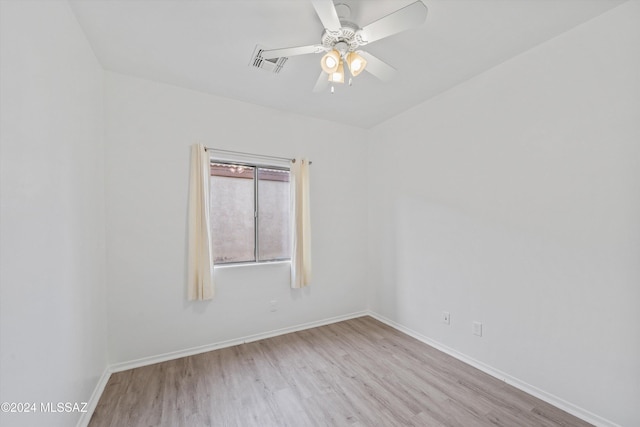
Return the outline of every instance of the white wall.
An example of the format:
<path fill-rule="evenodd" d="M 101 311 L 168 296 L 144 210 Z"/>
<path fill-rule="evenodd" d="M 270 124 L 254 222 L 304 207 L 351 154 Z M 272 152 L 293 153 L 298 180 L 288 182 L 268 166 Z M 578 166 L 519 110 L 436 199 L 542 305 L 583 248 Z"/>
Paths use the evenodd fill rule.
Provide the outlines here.
<path fill-rule="evenodd" d="M 366 169 L 363 130 L 295 115 L 112 73 L 107 73 L 106 100 L 107 275 L 109 290 L 109 312 L 110 362 L 119 363 L 232 339 L 364 310 L 366 305 Z M 198 142 L 213 147 L 286 157 L 308 156 L 312 161 L 311 188 L 313 243 L 313 283 L 304 290 L 290 290 L 288 264 L 263 265 L 220 268 L 216 270 L 216 297 L 209 302 L 187 302 L 185 285 L 186 223 L 188 185 L 189 145 Z M 269 301 L 278 299 L 279 311 L 270 312 Z"/>
<path fill-rule="evenodd" d="M 369 154 L 370 188 L 370 305 L 377 313 L 465 355 L 601 417 L 625 426 L 640 425 L 640 186 L 640 57 L 636 54 L 640 39 L 640 2 L 629 2 L 493 69 L 373 129 Z M 485 325 L 482 339 L 471 334 L 471 322 L 477 320 Z M 451 326 L 439 322 L 442 310 L 451 312 Z"/>
<path fill-rule="evenodd" d="M 66 2 L 37 1 L 0 1 L 1 26 L 0 91 L 1 95 L 0 274 L 0 402 L 35 402 L 39 411 L 40 402 L 87 402 L 107 363 L 105 267 L 103 138 L 103 72 Z M 66 426 L 75 424 L 81 414 L 12 414 L 0 413 L 0 424 L 15 426 Z"/>

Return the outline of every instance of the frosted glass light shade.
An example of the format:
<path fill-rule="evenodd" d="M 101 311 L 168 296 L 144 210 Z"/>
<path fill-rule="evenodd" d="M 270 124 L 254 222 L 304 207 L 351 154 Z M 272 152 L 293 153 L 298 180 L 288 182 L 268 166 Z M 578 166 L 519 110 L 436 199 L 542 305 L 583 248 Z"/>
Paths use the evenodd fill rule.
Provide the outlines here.
<path fill-rule="evenodd" d="M 347 56 L 347 64 L 350 71 L 351 75 L 355 77 L 359 75 L 365 68 L 367 64 L 366 60 L 356 52 L 350 52 Z"/>
<path fill-rule="evenodd" d="M 339 67 L 341 61 L 340 55 L 336 50 L 332 50 L 323 56 L 321 60 L 321 66 L 324 72 L 330 74 L 336 72 Z"/>
<path fill-rule="evenodd" d="M 344 67 L 343 62 L 341 59 L 337 68 L 334 72 L 329 73 L 329 80 L 330 82 L 339 83 L 344 83 Z"/>

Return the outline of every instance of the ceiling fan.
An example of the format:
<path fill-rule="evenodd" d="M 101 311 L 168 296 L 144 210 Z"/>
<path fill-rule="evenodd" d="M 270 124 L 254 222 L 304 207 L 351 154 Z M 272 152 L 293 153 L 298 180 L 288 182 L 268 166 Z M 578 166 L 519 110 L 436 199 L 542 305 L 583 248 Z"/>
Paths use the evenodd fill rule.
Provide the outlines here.
<path fill-rule="evenodd" d="M 357 25 L 347 20 L 350 10 L 348 6 L 343 4 L 334 5 L 333 0 L 310 0 L 324 28 L 320 44 L 267 50 L 263 50 L 261 54 L 264 59 L 268 60 L 277 58 L 308 54 L 326 53 L 321 60 L 322 71 L 314 88 L 314 92 L 322 91 L 331 83 L 345 83 L 345 64 L 350 76 L 348 80 L 351 85 L 352 78 L 357 76 L 364 70 L 384 81 L 390 80 L 396 71 L 393 67 L 367 52 L 360 50 L 363 46 L 376 41 L 419 26 L 425 22 L 427 14 L 427 8 L 421 0 L 415 2 L 361 28 Z M 331 93 L 335 89 L 331 84 Z"/>

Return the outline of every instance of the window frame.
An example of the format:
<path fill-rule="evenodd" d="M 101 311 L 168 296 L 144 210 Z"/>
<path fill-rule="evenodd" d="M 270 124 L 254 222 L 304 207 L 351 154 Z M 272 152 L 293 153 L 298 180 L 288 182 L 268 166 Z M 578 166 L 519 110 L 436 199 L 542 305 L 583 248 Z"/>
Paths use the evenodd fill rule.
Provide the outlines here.
<path fill-rule="evenodd" d="M 285 171 L 289 173 L 289 186 L 291 185 L 290 176 L 290 167 L 277 165 L 243 161 L 238 161 L 230 159 L 218 158 L 211 156 L 209 158 L 209 165 L 216 164 L 222 164 L 230 166 L 234 166 L 249 167 L 253 168 L 254 202 L 254 261 L 248 261 L 214 262 L 214 268 L 218 267 L 248 265 L 253 265 L 288 262 L 290 263 L 291 259 L 291 248 L 289 248 L 289 256 L 285 258 L 281 258 L 266 260 L 259 260 L 259 205 L 258 201 L 259 193 L 259 184 L 258 173 L 259 169 L 268 169 Z M 291 213 L 291 208 L 289 205 L 289 221 Z M 209 172 L 209 179 L 212 177 L 211 172 Z"/>

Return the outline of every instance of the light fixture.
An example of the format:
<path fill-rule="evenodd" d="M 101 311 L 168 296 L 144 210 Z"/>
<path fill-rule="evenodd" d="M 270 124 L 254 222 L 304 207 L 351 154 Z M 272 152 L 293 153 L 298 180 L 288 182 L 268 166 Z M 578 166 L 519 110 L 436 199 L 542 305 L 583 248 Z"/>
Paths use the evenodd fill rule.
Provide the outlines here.
<path fill-rule="evenodd" d="M 329 80 L 330 82 L 339 83 L 344 83 L 344 68 L 343 61 L 340 59 L 339 63 L 336 70 L 330 73 L 329 74 Z"/>
<path fill-rule="evenodd" d="M 324 55 L 321 61 L 321 66 L 324 72 L 330 74 L 336 72 L 340 65 L 341 60 L 340 55 L 338 51 L 334 49 L 330 51 Z"/>
<path fill-rule="evenodd" d="M 365 68 L 368 62 L 362 56 L 355 52 L 351 52 L 347 55 L 346 59 L 349 70 L 352 76 L 355 77 L 359 75 Z"/>
<path fill-rule="evenodd" d="M 346 63 L 350 73 L 349 82 L 350 87 L 352 84 L 352 77 L 356 77 L 365 69 L 367 62 L 365 58 L 356 52 L 347 52 L 348 47 L 343 43 L 337 43 L 333 49 L 324 55 L 321 61 L 322 70 L 327 73 L 329 82 L 334 83 L 345 83 L 345 77 L 344 64 Z M 331 92 L 334 93 L 333 85 L 331 85 Z"/>

